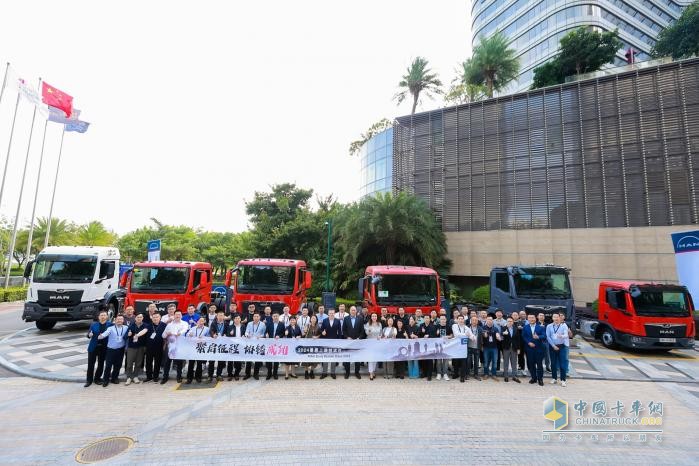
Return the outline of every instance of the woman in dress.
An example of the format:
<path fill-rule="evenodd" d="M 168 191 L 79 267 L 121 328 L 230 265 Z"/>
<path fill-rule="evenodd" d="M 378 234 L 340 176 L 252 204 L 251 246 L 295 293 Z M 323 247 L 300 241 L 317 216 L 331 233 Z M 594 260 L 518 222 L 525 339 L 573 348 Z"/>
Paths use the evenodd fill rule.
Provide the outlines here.
<path fill-rule="evenodd" d="M 316 339 L 320 337 L 321 332 L 320 327 L 317 316 L 315 314 L 310 317 L 309 323 L 302 329 L 304 338 L 312 338 Z M 304 378 L 309 380 L 309 378 L 314 379 L 314 370 L 318 363 L 303 363 L 305 373 Z"/>
<path fill-rule="evenodd" d="M 388 316 L 386 320 L 386 326 L 382 330 L 381 339 L 392 339 L 396 338 L 397 331 L 394 325 L 394 319 L 392 316 Z M 393 367 L 394 365 L 392 361 L 385 361 L 384 364 L 384 378 L 388 380 L 393 372 Z"/>
<path fill-rule="evenodd" d="M 378 314 L 374 312 L 371 313 L 369 322 L 365 326 L 366 339 L 381 339 L 382 328 L 381 324 L 378 318 Z M 375 373 L 377 362 L 368 362 L 369 377 L 372 381 L 375 377 Z"/>

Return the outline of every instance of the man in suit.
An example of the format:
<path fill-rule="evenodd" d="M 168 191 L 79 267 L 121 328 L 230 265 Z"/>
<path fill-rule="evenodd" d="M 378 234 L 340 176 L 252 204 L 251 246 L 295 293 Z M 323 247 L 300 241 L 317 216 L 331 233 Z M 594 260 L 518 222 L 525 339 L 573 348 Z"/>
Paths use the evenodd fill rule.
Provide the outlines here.
<path fill-rule="evenodd" d="M 537 383 L 543 387 L 543 370 L 544 346 L 546 339 L 546 332 L 545 327 L 539 324 L 534 313 L 528 316 L 528 323 L 524 325 L 522 333 L 522 338 L 526 346 L 528 368 L 531 378 L 529 382 L 531 384 Z"/>
<path fill-rule="evenodd" d="M 245 337 L 248 338 L 255 339 L 264 338 L 266 333 L 266 327 L 264 323 L 260 321 L 260 316 L 257 312 L 253 314 L 252 321 L 253 322 L 247 323 Z M 259 371 L 262 363 L 258 361 L 254 363 L 254 368 L 253 377 L 255 380 L 259 380 Z M 246 380 L 250 378 L 251 369 L 253 368 L 253 362 L 249 361 L 246 364 L 244 380 Z"/>
<path fill-rule="evenodd" d="M 151 315 L 152 322 L 151 324 L 153 329 L 147 340 L 146 349 L 145 369 L 146 373 L 146 382 L 150 381 L 159 382 L 159 378 L 163 355 L 164 342 L 163 337 L 163 333 L 167 325 L 161 321 L 161 315 L 157 312 Z"/>
<path fill-rule="evenodd" d="M 228 336 L 236 338 L 240 338 L 244 337 L 246 330 L 246 325 L 242 323 L 242 317 L 239 315 L 234 315 L 229 326 Z M 227 364 L 227 369 L 228 381 L 234 380 L 239 381 L 239 377 L 242 367 L 242 361 L 229 361 Z M 233 372 L 234 368 L 236 372 Z"/>
<path fill-rule="evenodd" d="M 272 309 L 270 306 L 266 306 L 264 309 L 264 314 L 261 319 L 261 320 L 265 325 L 266 329 L 269 325 L 271 325 L 273 321 L 272 311 Z"/>
<path fill-rule="evenodd" d="M 120 315 L 115 318 L 115 325 L 107 327 L 105 331 L 98 335 L 98 339 L 107 339 L 107 348 L 105 358 L 105 365 L 102 377 L 102 386 L 107 387 L 109 383 L 118 384 L 118 377 L 124 357 L 126 342 L 128 335 L 128 329 L 124 324 L 124 317 Z"/>
<path fill-rule="evenodd" d="M 225 320 L 225 312 L 221 309 L 217 311 L 215 320 L 211 324 L 209 328 L 209 335 L 213 338 L 217 338 L 220 336 L 224 336 L 228 335 L 230 322 Z M 216 365 L 216 378 L 218 382 L 223 380 L 222 374 L 225 365 L 225 361 L 219 361 Z M 210 382 L 213 378 L 215 361 L 209 361 L 208 371 L 208 375 Z"/>
<path fill-rule="evenodd" d="M 343 337 L 349 340 L 354 340 L 366 338 L 364 327 L 364 321 L 362 317 L 357 315 L 357 310 L 355 306 L 350 306 L 350 315 L 345 317 L 343 327 Z M 350 374 L 350 367 L 351 363 L 345 361 L 343 365 L 345 369 L 345 379 L 348 379 Z M 360 368 L 360 363 L 355 361 L 354 366 L 355 377 L 360 380 L 361 376 L 359 372 Z"/>
<path fill-rule="evenodd" d="M 321 339 L 342 339 L 342 334 L 340 320 L 336 318 L 334 309 L 330 308 L 328 311 L 328 318 L 324 320 L 321 326 Z M 334 380 L 336 378 L 335 371 L 338 363 L 334 362 L 330 363 L 324 361 L 322 364 L 322 373 L 320 378 L 323 379 L 327 376 L 328 365 L 331 365 L 331 376 Z"/>
<path fill-rule="evenodd" d="M 272 315 L 272 323 L 268 326 L 266 326 L 265 333 L 266 338 L 278 339 L 284 337 L 285 327 L 280 321 L 278 312 Z M 266 362 L 267 373 L 266 380 L 272 379 L 273 376 L 276 381 L 278 378 L 278 372 L 279 362 Z"/>
<path fill-rule="evenodd" d="M 513 317 L 508 317 L 505 325 L 501 330 L 502 337 L 503 367 L 504 382 L 509 382 L 508 373 L 508 366 L 515 382 L 520 384 L 520 381 L 517 377 L 517 359 L 518 355 L 521 350 L 521 331 L 514 323 Z"/>
<path fill-rule="evenodd" d="M 107 328 L 112 325 L 108 320 L 108 315 L 105 306 L 101 305 L 98 317 L 98 321 L 91 324 L 87 337 L 90 339 L 88 346 L 88 363 L 85 387 L 89 387 L 94 381 L 97 385 L 102 383 L 102 376 L 107 348 L 107 340 L 97 338 L 101 333 L 105 332 Z M 97 362 L 97 367 L 95 371 L 95 362 Z"/>

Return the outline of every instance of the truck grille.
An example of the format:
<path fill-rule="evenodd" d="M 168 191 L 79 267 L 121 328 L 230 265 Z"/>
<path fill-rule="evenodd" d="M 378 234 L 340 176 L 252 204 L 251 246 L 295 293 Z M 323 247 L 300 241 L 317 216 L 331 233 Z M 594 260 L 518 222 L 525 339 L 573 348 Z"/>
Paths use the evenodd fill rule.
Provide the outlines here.
<path fill-rule="evenodd" d="M 540 305 L 525 305 L 525 311 L 529 316 L 530 314 L 537 315 L 542 312 L 545 316 L 545 322 L 548 323 L 552 322 L 552 314 L 557 313 L 563 312 L 566 319 L 570 318 L 569 317 L 566 311 L 566 307 L 556 305 L 552 306 Z"/>
<path fill-rule="evenodd" d="M 73 307 L 78 305 L 81 301 L 83 293 L 83 290 L 63 290 L 57 291 L 37 290 L 37 301 L 39 305 L 49 307 Z"/>
<path fill-rule="evenodd" d="M 684 338 L 686 335 L 686 325 L 662 324 L 645 324 L 646 336 L 654 338 Z"/>
<path fill-rule="evenodd" d="M 272 313 L 282 314 L 285 303 L 281 302 L 265 302 L 243 301 L 241 312 L 247 312 L 248 306 L 253 303 L 256 307 L 256 312 L 263 313 L 265 307 L 270 306 L 272 310 Z"/>
<path fill-rule="evenodd" d="M 167 306 L 170 304 L 175 304 L 177 307 L 177 301 L 173 300 L 166 300 L 162 301 L 154 300 L 136 300 L 135 302 L 134 309 L 136 314 L 141 313 L 146 314 L 148 305 L 154 302 L 158 308 L 160 314 L 167 314 Z M 185 310 L 181 310 L 181 311 L 185 312 Z"/>

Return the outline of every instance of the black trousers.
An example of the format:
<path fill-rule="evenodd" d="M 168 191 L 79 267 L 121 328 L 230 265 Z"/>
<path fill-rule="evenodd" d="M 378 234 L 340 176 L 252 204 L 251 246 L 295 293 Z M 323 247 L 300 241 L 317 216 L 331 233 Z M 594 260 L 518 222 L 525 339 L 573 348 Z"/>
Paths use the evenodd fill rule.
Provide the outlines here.
<path fill-rule="evenodd" d="M 245 375 L 249 377 L 254 364 L 253 376 L 259 376 L 259 372 L 262 364 L 261 362 L 255 362 L 247 361 L 246 364 L 245 371 Z"/>
<path fill-rule="evenodd" d="M 502 350 L 499 346 L 498 348 L 496 366 L 496 371 L 500 371 L 501 367 L 502 351 Z"/>
<path fill-rule="evenodd" d="M 527 349 L 527 361 L 529 373 L 532 380 L 543 381 L 543 370 L 544 350 L 543 346 L 532 348 L 528 346 Z"/>
<path fill-rule="evenodd" d="M 279 362 L 267 362 L 266 365 L 267 370 L 267 374 L 278 375 Z"/>
<path fill-rule="evenodd" d="M 478 349 L 472 348 L 468 348 L 468 357 L 466 374 L 472 371 L 474 377 L 478 377 L 479 363 L 480 359 L 482 356 L 482 352 Z"/>
<path fill-rule="evenodd" d="M 101 380 L 101 378 L 103 373 L 107 347 L 99 344 L 92 352 L 88 352 L 88 364 L 86 376 L 86 382 L 90 383 L 96 380 Z M 97 367 L 95 370 L 95 362 L 97 362 Z"/>
<path fill-rule="evenodd" d="M 174 361 L 174 363 L 178 379 L 182 379 L 182 373 L 184 362 L 184 360 L 175 360 L 170 359 L 166 352 L 163 352 L 163 359 L 164 360 L 163 367 L 163 379 L 169 379 L 170 371 L 172 363 Z"/>
<path fill-rule="evenodd" d="M 219 377 L 222 375 L 224 367 L 225 367 L 226 363 L 225 361 L 209 361 L 208 372 L 208 376 L 213 379 L 214 373 L 214 366 L 216 369 L 216 376 Z"/>
<path fill-rule="evenodd" d="M 518 355 L 518 365 L 520 370 L 524 370 L 525 366 L 525 358 L 526 348 L 521 348 L 521 350 L 519 354 Z"/>
<path fill-rule="evenodd" d="M 187 380 L 191 381 L 194 377 L 197 381 L 201 381 L 203 368 L 203 364 L 205 364 L 205 361 L 197 360 L 199 361 L 191 360 L 188 363 L 187 376 Z M 196 372 L 195 369 L 195 363 L 196 365 Z"/>
<path fill-rule="evenodd" d="M 347 362 L 344 362 L 343 365 L 345 369 L 345 372 L 348 376 L 350 372 L 351 363 Z M 358 363 L 354 363 L 354 366 L 355 374 L 359 374 L 360 368 L 360 363 L 356 362 Z"/>
<path fill-rule="evenodd" d="M 454 359 L 452 361 L 454 372 L 454 377 L 467 377 L 468 373 L 467 358 L 460 358 Z"/>
<path fill-rule="evenodd" d="M 228 377 L 236 376 L 236 378 L 240 374 L 242 367 L 242 362 L 240 361 L 229 361 L 227 364 L 227 373 Z M 233 371 L 235 367 L 235 374 Z"/>
<path fill-rule="evenodd" d="M 124 358 L 124 348 L 116 349 L 107 348 L 106 352 L 104 372 L 102 378 L 103 382 L 109 381 L 113 382 L 118 379 L 118 375 L 121 369 Z"/>
<path fill-rule="evenodd" d="M 431 379 L 433 370 L 434 368 L 434 360 L 428 359 L 426 360 L 422 360 L 423 364 L 423 368 L 424 370 L 425 376 Z"/>
<path fill-rule="evenodd" d="M 151 379 L 158 379 L 160 374 L 161 367 L 163 354 L 163 349 L 161 345 L 159 345 L 153 348 L 147 348 L 146 353 L 145 364 L 146 378 Z"/>
<path fill-rule="evenodd" d="M 405 361 L 396 361 L 395 364 L 395 376 L 398 377 L 404 377 L 407 370 L 407 362 Z"/>

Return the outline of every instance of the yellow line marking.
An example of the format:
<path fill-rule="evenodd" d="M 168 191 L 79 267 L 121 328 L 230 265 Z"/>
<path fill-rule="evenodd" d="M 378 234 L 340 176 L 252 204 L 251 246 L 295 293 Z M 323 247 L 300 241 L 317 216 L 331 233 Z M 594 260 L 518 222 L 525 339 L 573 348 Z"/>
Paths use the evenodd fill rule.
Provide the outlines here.
<path fill-rule="evenodd" d="M 699 360 L 699 357 L 697 357 L 681 354 L 671 357 L 664 356 L 640 355 L 627 354 L 625 355 L 607 355 L 601 354 L 579 353 L 573 353 L 570 358 L 580 357 L 606 359 L 614 359 L 618 360 L 625 359 L 646 359 L 669 360 L 680 361 Z"/>

